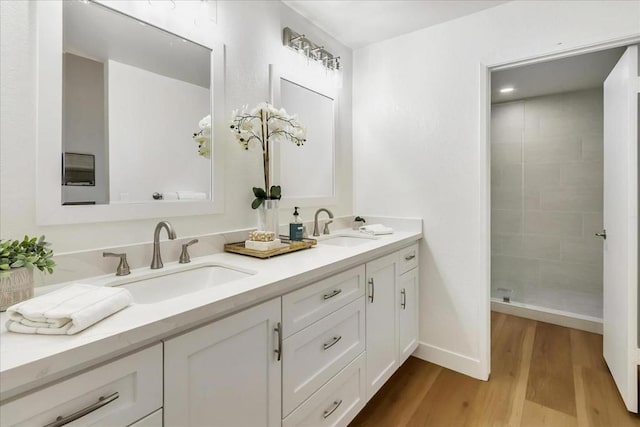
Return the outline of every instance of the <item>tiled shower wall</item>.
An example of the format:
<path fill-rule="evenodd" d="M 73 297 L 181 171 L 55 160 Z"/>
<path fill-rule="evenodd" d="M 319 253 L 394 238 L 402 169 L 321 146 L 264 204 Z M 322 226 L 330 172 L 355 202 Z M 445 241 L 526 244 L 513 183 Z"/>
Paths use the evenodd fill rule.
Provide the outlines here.
<path fill-rule="evenodd" d="M 602 241 L 593 234 L 602 230 L 603 192 L 603 111 L 602 88 L 532 98 L 492 106 L 491 143 L 492 163 L 492 297 L 501 298 L 506 293 L 498 288 L 510 290 L 510 301 L 602 318 Z"/>

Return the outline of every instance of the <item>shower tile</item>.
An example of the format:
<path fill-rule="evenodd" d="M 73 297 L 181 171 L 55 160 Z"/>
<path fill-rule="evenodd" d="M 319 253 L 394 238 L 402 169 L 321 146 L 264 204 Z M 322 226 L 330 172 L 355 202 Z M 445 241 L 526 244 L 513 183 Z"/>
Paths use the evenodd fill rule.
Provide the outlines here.
<path fill-rule="evenodd" d="M 492 107 L 491 135 L 492 141 L 502 143 L 520 143 L 522 139 L 523 124 L 524 118 L 524 102 L 513 102 L 511 103 L 497 104 Z"/>
<path fill-rule="evenodd" d="M 491 222 L 492 232 L 511 233 L 518 233 L 522 231 L 522 210 L 510 210 L 492 209 Z"/>
<path fill-rule="evenodd" d="M 603 150 L 603 132 L 595 132 L 593 133 L 587 133 L 582 135 L 581 140 L 582 144 L 583 161 L 597 161 L 602 162 L 604 157 Z"/>
<path fill-rule="evenodd" d="M 565 187 L 578 188 L 603 188 L 603 163 L 598 161 L 584 161 L 586 162 L 570 163 L 563 166 L 560 171 L 560 184 Z"/>
<path fill-rule="evenodd" d="M 492 164 L 499 165 L 519 163 L 522 163 L 522 144 L 504 143 L 498 143 L 492 142 L 491 147 L 491 158 Z"/>
<path fill-rule="evenodd" d="M 540 210 L 540 191 L 537 189 L 525 188 L 525 200 L 524 198 L 525 211 Z"/>
<path fill-rule="evenodd" d="M 602 290 L 602 265 L 580 264 L 564 262 L 546 261 L 540 261 L 540 283 L 546 286 L 558 286 L 561 288 L 577 290 Z"/>
<path fill-rule="evenodd" d="M 505 164 L 498 166 L 492 167 L 492 190 L 497 189 L 522 189 L 522 164 Z"/>
<path fill-rule="evenodd" d="M 560 260 L 561 256 L 562 242 L 562 237 L 553 236 L 533 235 L 525 234 L 527 235 L 501 235 L 501 250 L 505 254 L 527 258 L 555 260 Z"/>
<path fill-rule="evenodd" d="M 579 187 L 575 188 L 547 189 L 540 191 L 540 209 L 543 210 L 570 212 L 601 212 L 603 208 L 603 201 L 602 188 L 585 188 Z"/>
<path fill-rule="evenodd" d="M 532 163 L 526 163 L 524 167 L 525 177 L 525 187 L 527 190 L 534 189 L 555 188 L 561 183 L 561 170 L 563 169 L 563 165 L 554 163 L 538 164 Z"/>
<path fill-rule="evenodd" d="M 584 238 L 594 236 L 595 232 L 600 232 L 604 229 L 603 222 L 603 213 L 584 213 L 583 216 L 584 225 L 583 228 L 583 234 Z"/>
<path fill-rule="evenodd" d="M 603 259 L 603 249 L 602 240 L 595 236 L 586 236 L 582 238 L 567 238 L 562 241 L 562 261 L 587 264 L 602 265 Z"/>
<path fill-rule="evenodd" d="M 540 276 L 539 271 L 540 260 L 522 258 L 518 257 L 500 255 L 492 256 L 492 264 L 491 268 L 492 274 L 492 283 L 497 287 L 508 287 L 512 288 L 516 287 L 520 288 L 525 284 L 538 284 Z"/>
<path fill-rule="evenodd" d="M 492 209 L 504 209 L 517 210 L 521 211 L 523 206 L 523 198 L 521 189 L 493 189 L 491 196 L 491 203 Z"/>
<path fill-rule="evenodd" d="M 556 212 L 534 211 L 527 211 L 525 214 L 525 233 L 532 234 L 558 236 L 568 236 L 581 237 L 583 226 L 582 219 L 582 214 L 578 213 Z"/>
<path fill-rule="evenodd" d="M 560 163 L 570 161 L 580 161 L 582 158 L 582 144 L 580 138 L 576 137 L 568 137 L 564 138 L 550 138 L 542 140 L 527 141 L 524 145 L 524 159 L 525 163 Z"/>

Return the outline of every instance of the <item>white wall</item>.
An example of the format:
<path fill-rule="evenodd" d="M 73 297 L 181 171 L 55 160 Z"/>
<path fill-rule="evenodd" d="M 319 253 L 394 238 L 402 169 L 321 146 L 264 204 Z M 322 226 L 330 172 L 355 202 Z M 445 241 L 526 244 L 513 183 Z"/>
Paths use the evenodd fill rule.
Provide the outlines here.
<path fill-rule="evenodd" d="M 483 262 L 486 246 L 481 185 L 484 180 L 480 164 L 486 160 L 480 146 L 481 86 L 481 65 L 519 60 L 640 33 L 640 3 L 605 1 L 520 1 L 509 3 L 433 27 L 365 47 L 354 52 L 354 161 L 355 213 L 423 217 L 425 239 L 421 248 L 421 274 L 420 355 L 434 361 L 480 378 L 488 377 L 488 285 Z"/>
<path fill-rule="evenodd" d="M 153 201 L 152 194 L 189 190 L 203 193 L 210 197 L 211 161 L 198 154 L 198 146 L 191 136 L 198 130 L 198 122 L 210 112 L 210 94 L 209 89 L 115 61 L 108 60 L 109 137 L 110 197 L 111 202 L 128 202 Z"/>
<path fill-rule="evenodd" d="M 220 42 L 226 45 L 225 104 L 229 112 L 246 104 L 253 105 L 269 99 L 269 64 L 276 64 L 281 70 L 293 65 L 306 66 L 306 61 L 282 45 L 282 29 L 287 26 L 305 34 L 339 56 L 344 66 L 342 74 L 340 121 L 337 133 L 337 205 L 330 208 L 338 216 L 352 213 L 351 95 L 352 52 L 281 3 L 272 1 L 237 1 L 203 2 L 199 1 L 179 1 L 175 10 L 152 6 L 146 1 L 131 2 L 113 1 L 111 5 L 200 43 Z M 35 2 L 1 1 L 0 6 L 0 46 L 2 54 L 0 62 L 0 159 L 1 165 L 0 188 L 0 235 L 3 239 L 19 237 L 25 234 L 46 234 L 57 253 L 123 245 L 151 241 L 154 226 L 159 219 L 62 226 L 37 226 L 35 219 L 35 164 L 37 119 L 36 114 L 37 101 L 35 47 Z M 258 152 L 243 152 L 229 133 L 222 152 L 225 168 L 225 214 L 169 218 L 180 237 L 255 226 L 256 216 L 250 205 L 252 198 L 251 188 L 262 183 L 261 160 Z M 206 13 L 189 13 L 201 7 L 206 7 L 207 3 L 217 8 L 217 23 L 209 20 Z M 316 207 L 310 207 L 302 211 L 303 218 L 311 218 Z M 279 215 L 285 222 L 291 213 L 287 209 Z"/>

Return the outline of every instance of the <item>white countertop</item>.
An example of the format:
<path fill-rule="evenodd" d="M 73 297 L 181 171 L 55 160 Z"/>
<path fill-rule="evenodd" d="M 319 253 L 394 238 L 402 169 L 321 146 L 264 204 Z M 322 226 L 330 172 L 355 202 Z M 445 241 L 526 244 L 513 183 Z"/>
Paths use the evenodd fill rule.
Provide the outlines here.
<path fill-rule="evenodd" d="M 319 244 L 313 248 L 264 260 L 230 253 L 220 253 L 192 259 L 192 264 L 218 263 L 254 271 L 254 275 L 221 285 L 153 304 L 134 304 L 79 333 L 71 336 L 28 335 L 8 332 L 5 326 L 7 318 L 6 313 L 0 314 L 0 400 L 4 400 L 35 387 L 121 355 L 137 350 L 160 340 L 307 285 L 320 279 L 408 246 L 422 237 L 421 225 L 412 224 L 411 231 L 399 231 L 353 247 L 342 247 Z M 93 278 L 82 283 L 102 283 L 106 278 Z M 178 263 L 165 263 L 165 269 L 177 268 Z M 147 268 L 131 271 L 133 275 L 148 272 Z M 336 235 L 342 230 L 331 232 Z"/>

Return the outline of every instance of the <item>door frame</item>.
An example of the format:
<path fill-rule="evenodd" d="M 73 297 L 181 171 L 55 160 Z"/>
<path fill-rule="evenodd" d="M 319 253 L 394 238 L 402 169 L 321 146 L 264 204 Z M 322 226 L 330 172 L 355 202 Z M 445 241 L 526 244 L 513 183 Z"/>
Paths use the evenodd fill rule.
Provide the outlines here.
<path fill-rule="evenodd" d="M 479 130 L 479 192 L 480 200 L 479 213 L 480 235 L 480 265 L 481 273 L 480 284 L 482 293 L 485 297 L 482 302 L 481 313 L 483 326 L 480 331 L 480 371 L 487 374 L 482 377 L 489 379 L 491 363 L 491 217 L 491 152 L 490 148 L 491 122 L 491 72 L 509 69 L 556 60 L 599 51 L 636 44 L 640 44 L 640 35 L 631 36 L 593 43 L 579 47 L 508 61 L 479 63 L 479 103 L 480 107 Z"/>

